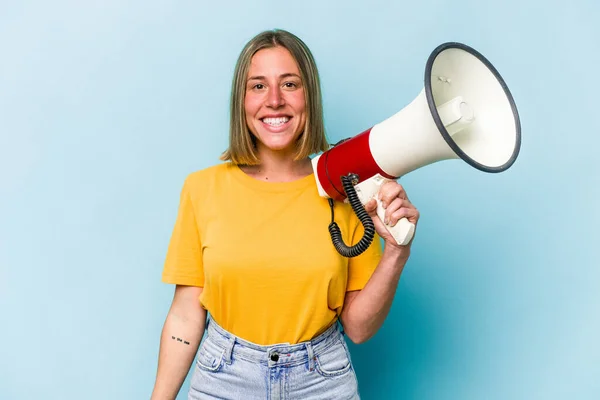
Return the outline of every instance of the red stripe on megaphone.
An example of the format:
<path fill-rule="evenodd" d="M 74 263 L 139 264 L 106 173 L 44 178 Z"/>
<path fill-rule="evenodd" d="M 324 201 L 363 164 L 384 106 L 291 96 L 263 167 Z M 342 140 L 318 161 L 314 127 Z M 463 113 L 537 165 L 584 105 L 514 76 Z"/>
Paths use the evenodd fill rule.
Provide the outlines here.
<path fill-rule="evenodd" d="M 346 197 L 340 177 L 353 173 L 358 175 L 360 182 L 370 178 L 376 174 L 380 174 L 385 177 L 392 179 L 396 179 L 396 177 L 386 174 L 377 164 L 371 152 L 369 144 L 369 138 L 372 128 L 369 129 L 348 140 L 344 141 L 330 149 L 321 155 L 317 163 L 317 177 L 324 191 L 334 200 L 343 201 Z"/>

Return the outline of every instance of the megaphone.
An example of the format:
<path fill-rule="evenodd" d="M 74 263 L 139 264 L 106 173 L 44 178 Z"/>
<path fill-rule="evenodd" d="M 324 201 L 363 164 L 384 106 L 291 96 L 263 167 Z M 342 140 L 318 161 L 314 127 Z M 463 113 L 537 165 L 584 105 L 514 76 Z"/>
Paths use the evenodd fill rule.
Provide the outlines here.
<path fill-rule="evenodd" d="M 378 201 L 377 214 L 384 221 L 384 210 L 377 195 L 382 184 L 390 180 L 395 180 L 418 168 L 443 160 L 460 158 L 470 165 L 484 172 L 495 173 L 504 171 L 513 165 L 519 153 L 521 141 L 520 121 L 514 99 L 500 74 L 486 58 L 474 49 L 462 43 L 448 42 L 436 47 L 427 60 L 424 77 L 424 88 L 414 100 L 396 114 L 353 137 L 345 140 L 312 159 L 312 164 L 319 194 L 329 199 L 333 211 L 333 200 L 349 202 L 365 227 L 365 236 L 361 242 L 349 248 L 344 244 L 332 218 L 330 230 L 335 247 L 343 256 L 352 257 L 364 252 L 372 240 L 374 228 L 362 205 L 374 198 Z M 395 226 L 387 228 L 399 245 L 408 244 L 413 237 L 415 226 L 404 217 Z"/>

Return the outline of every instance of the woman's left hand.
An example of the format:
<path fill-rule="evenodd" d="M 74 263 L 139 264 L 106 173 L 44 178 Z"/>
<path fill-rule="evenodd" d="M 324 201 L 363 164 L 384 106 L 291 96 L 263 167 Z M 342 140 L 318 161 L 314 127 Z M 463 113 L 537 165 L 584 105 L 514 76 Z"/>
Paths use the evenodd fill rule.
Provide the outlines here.
<path fill-rule="evenodd" d="M 416 226 L 420 216 L 419 212 L 409 200 L 403 187 L 398 183 L 394 181 L 390 181 L 383 184 L 379 191 L 379 197 L 385 210 L 385 221 L 381 221 L 377 215 L 377 202 L 373 199 L 365 204 L 365 208 L 374 221 L 375 228 L 379 236 L 385 240 L 386 247 L 391 246 L 401 249 L 407 249 L 412 243 L 413 239 L 406 246 L 400 246 L 388 231 L 385 225 L 393 226 L 402 218 L 406 218 Z"/>

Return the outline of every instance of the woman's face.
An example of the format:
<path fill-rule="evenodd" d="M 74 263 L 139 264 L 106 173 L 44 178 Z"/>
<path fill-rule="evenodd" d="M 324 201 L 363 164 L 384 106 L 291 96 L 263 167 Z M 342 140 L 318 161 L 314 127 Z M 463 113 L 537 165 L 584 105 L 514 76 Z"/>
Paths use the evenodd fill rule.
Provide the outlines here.
<path fill-rule="evenodd" d="M 294 151 L 296 141 L 304 129 L 306 119 L 305 104 L 305 95 L 298 66 L 288 50 L 282 47 L 276 47 L 259 50 L 252 58 L 246 83 L 245 104 L 246 122 L 250 130 L 257 139 L 257 145 L 260 150 L 264 148 L 275 151 Z"/>

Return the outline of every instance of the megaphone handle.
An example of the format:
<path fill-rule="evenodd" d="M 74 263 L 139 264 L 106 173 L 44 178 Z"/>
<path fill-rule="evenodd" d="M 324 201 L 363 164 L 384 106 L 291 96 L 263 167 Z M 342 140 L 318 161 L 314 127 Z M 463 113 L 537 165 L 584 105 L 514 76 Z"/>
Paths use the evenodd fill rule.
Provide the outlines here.
<path fill-rule="evenodd" d="M 354 186 L 357 194 L 360 200 L 363 205 L 372 199 L 376 199 L 377 203 L 377 215 L 382 222 L 385 221 L 385 210 L 382 205 L 382 203 L 378 196 L 379 190 L 384 182 L 393 181 L 378 174 Z M 394 238 L 398 245 L 406 245 L 411 241 L 415 230 L 415 225 L 410 222 L 405 218 L 401 218 L 394 226 L 385 225 L 387 229 Z"/>
<path fill-rule="evenodd" d="M 402 218 L 393 226 L 386 225 L 386 228 L 394 238 L 398 245 L 406 245 L 410 242 L 413 237 L 415 229 L 415 225 L 413 223 L 409 222 L 407 218 Z M 380 199 L 376 197 L 377 205 L 377 215 L 382 222 L 385 221 L 385 210 Z"/>

